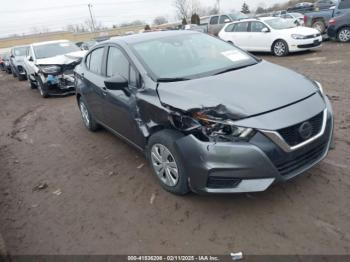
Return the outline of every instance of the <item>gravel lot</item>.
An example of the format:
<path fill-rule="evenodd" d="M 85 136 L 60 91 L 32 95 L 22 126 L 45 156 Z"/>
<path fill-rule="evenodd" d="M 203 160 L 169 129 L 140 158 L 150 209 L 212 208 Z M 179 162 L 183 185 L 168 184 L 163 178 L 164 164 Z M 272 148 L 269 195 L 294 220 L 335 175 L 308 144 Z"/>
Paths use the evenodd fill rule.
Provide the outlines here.
<path fill-rule="evenodd" d="M 27 82 L 20 82 L 4 72 L 0 74 L 0 229 L 11 254 L 221 254 L 240 251 L 246 254 L 350 254 L 350 62 L 350 45 L 327 42 L 319 50 L 281 58 L 258 54 L 262 58 L 290 68 L 321 82 L 332 101 L 335 113 L 335 139 L 336 147 L 323 162 L 305 174 L 288 183 L 275 185 L 266 192 L 261 193 L 223 196 L 200 196 L 192 194 L 185 197 L 178 197 L 163 191 L 140 153 L 106 131 L 91 133 L 84 128 L 74 96 L 62 98 L 41 99 L 37 90 L 31 90 Z"/>

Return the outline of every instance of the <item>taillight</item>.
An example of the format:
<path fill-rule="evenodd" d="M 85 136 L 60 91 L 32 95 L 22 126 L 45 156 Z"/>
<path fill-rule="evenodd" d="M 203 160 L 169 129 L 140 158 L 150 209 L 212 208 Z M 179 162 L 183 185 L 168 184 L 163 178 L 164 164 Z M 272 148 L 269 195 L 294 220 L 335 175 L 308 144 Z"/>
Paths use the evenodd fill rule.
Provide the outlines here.
<path fill-rule="evenodd" d="M 332 18 L 334 19 L 330 19 L 329 21 L 329 25 L 336 25 L 336 19 Z"/>
<path fill-rule="evenodd" d="M 308 16 L 304 15 L 304 23 L 306 26 L 307 22 L 307 17 Z"/>

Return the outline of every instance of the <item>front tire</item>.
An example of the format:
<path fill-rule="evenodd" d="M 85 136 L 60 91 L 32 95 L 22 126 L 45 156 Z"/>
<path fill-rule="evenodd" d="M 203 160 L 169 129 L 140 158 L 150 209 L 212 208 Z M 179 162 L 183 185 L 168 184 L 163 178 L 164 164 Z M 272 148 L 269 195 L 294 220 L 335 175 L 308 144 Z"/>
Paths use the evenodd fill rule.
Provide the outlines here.
<path fill-rule="evenodd" d="M 284 40 L 278 40 L 274 42 L 272 48 L 272 53 L 276 56 L 280 57 L 285 56 L 289 54 L 289 50 L 288 45 Z"/>
<path fill-rule="evenodd" d="M 337 39 L 338 41 L 343 43 L 348 42 L 350 42 L 350 27 L 343 27 L 345 28 L 341 28 L 338 32 L 337 35 Z"/>
<path fill-rule="evenodd" d="M 163 130 L 156 133 L 150 137 L 147 148 L 147 157 L 154 173 L 160 182 L 162 187 L 167 191 L 177 195 L 183 195 L 187 194 L 190 190 L 188 184 L 188 177 L 186 173 L 180 156 L 175 147 L 175 141 L 184 136 L 180 133 L 172 130 Z"/>
<path fill-rule="evenodd" d="M 84 100 L 80 97 L 78 101 L 79 107 L 81 114 L 82 119 L 84 124 L 87 129 L 93 132 L 97 131 L 99 128 L 99 126 L 93 117 L 88 109 Z"/>
<path fill-rule="evenodd" d="M 39 89 L 40 95 L 44 98 L 48 98 L 49 96 L 48 92 L 47 87 L 42 81 L 39 75 L 38 77 L 37 75 L 36 79 L 37 85 L 38 91 Z"/>

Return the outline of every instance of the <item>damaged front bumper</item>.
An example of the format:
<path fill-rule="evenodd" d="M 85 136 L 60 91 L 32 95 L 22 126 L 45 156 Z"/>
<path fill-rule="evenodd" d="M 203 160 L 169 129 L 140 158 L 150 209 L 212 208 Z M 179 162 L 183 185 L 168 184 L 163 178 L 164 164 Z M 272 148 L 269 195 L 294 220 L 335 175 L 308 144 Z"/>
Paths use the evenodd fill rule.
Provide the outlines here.
<path fill-rule="evenodd" d="M 276 182 L 286 181 L 306 171 L 321 161 L 328 153 L 332 138 L 333 132 L 333 115 L 331 105 L 327 99 L 327 110 L 325 110 L 325 128 L 321 136 L 311 142 L 296 150 L 291 152 L 287 152 L 262 132 L 258 131 L 248 142 L 203 142 L 193 135 L 188 135 L 176 141 L 175 145 L 185 166 L 184 168 L 188 176 L 190 185 L 193 191 L 199 193 L 232 193 L 255 192 L 264 191 L 271 185 Z"/>
<path fill-rule="evenodd" d="M 52 96 L 62 96 L 75 94 L 74 78 L 74 74 L 70 74 L 62 73 L 64 74 L 55 75 L 51 75 L 51 74 L 42 77 L 42 80 L 45 86 L 48 93 Z"/>

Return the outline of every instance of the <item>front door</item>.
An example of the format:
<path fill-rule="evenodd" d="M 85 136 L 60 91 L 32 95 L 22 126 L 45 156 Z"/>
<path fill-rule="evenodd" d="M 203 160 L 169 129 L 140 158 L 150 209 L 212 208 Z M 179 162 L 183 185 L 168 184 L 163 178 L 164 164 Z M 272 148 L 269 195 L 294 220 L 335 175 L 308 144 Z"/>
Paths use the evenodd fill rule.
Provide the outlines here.
<path fill-rule="evenodd" d="M 106 72 L 107 78 L 117 74 L 128 80 L 128 87 L 129 94 L 127 94 L 121 90 L 108 90 L 105 97 L 105 104 L 104 108 L 106 119 L 106 125 L 131 142 L 143 148 L 144 142 L 143 136 L 136 120 L 138 114 L 136 104 L 136 95 L 139 78 L 139 75 L 132 64 L 131 65 L 125 53 L 117 46 L 110 46 L 107 56 L 107 65 Z"/>

